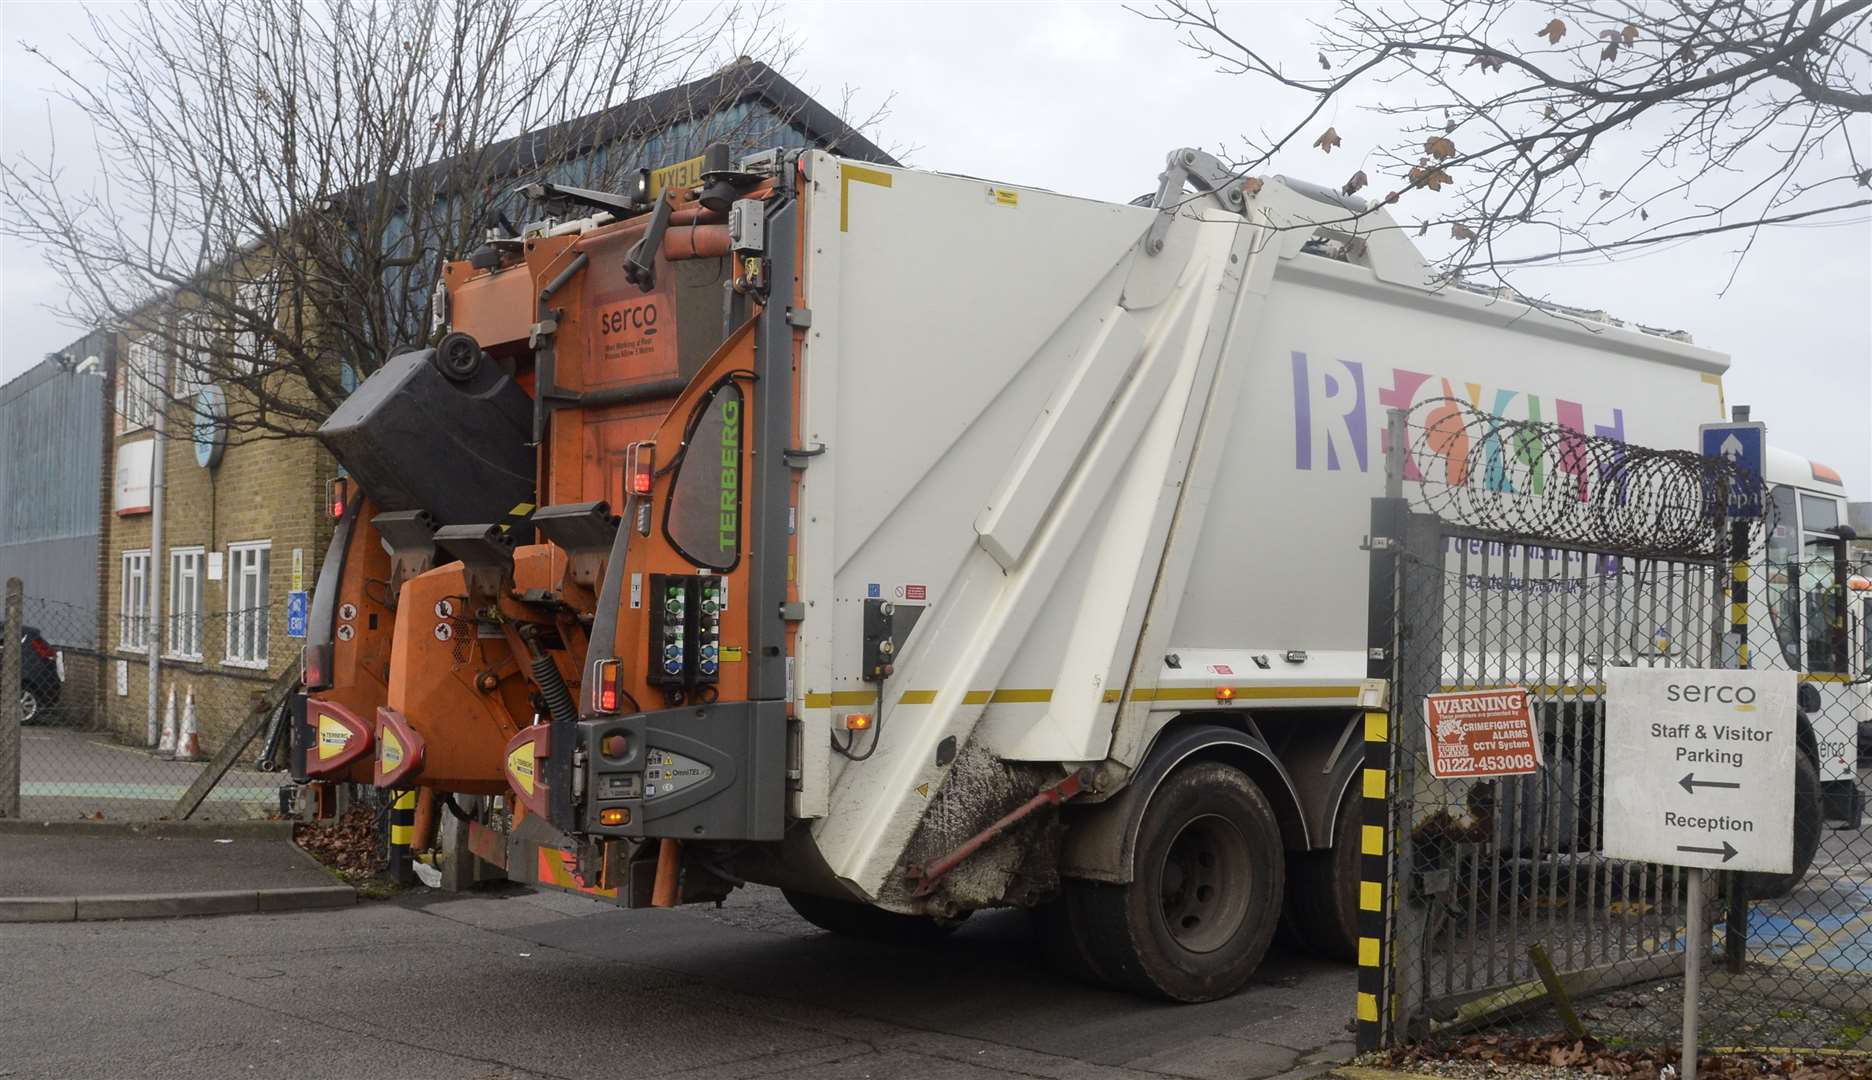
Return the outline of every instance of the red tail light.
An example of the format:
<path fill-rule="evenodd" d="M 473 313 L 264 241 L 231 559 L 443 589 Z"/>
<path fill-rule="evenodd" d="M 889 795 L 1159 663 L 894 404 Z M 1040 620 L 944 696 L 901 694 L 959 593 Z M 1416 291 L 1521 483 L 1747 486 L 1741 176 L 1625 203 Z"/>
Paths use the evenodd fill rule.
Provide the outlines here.
<path fill-rule="evenodd" d="M 33 637 L 29 643 L 31 649 L 41 660 L 50 661 L 55 661 L 55 652 L 43 638 Z"/>
<path fill-rule="evenodd" d="M 593 704 L 596 711 L 606 713 L 614 713 L 618 711 L 621 696 L 619 687 L 620 663 L 616 658 L 597 661 L 593 666 L 594 687 L 593 692 Z"/>
<path fill-rule="evenodd" d="M 651 494 L 654 479 L 654 443 L 646 441 L 632 444 L 627 454 L 630 487 L 628 493 L 642 496 Z"/>
<path fill-rule="evenodd" d="M 342 479 L 333 480 L 332 488 L 331 503 L 330 502 L 332 516 L 334 520 L 343 518 L 346 509 L 347 499 L 346 481 Z"/>

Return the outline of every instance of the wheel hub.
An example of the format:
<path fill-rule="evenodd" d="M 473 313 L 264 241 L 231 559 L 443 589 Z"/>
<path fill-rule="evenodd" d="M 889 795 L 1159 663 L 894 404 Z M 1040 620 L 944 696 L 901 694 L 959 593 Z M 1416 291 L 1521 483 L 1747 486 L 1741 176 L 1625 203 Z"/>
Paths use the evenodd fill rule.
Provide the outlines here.
<path fill-rule="evenodd" d="M 1246 838 L 1232 822 L 1216 815 L 1195 818 L 1184 825 L 1168 848 L 1161 873 L 1161 913 L 1171 937 L 1188 951 L 1203 953 L 1219 949 L 1234 936 L 1244 919 L 1252 870 Z"/>

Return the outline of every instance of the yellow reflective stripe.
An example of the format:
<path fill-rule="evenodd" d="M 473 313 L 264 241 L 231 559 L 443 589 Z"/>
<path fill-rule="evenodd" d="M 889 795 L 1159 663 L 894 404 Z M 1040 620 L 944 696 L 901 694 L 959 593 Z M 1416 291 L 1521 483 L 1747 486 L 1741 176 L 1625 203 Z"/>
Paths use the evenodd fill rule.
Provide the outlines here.
<path fill-rule="evenodd" d="M 867 168 L 846 162 L 840 164 L 840 232 L 849 231 L 849 186 L 854 181 L 870 184 L 886 188 L 893 187 L 893 177 L 890 173 L 875 169 Z"/>
<path fill-rule="evenodd" d="M 875 703 L 877 699 L 876 692 L 871 690 L 856 691 L 812 692 L 806 695 L 806 707 L 811 708 L 844 707 L 869 705 Z"/>
<path fill-rule="evenodd" d="M 1365 740 L 1369 742 L 1386 742 L 1388 738 L 1388 715 L 1380 711 L 1368 711 L 1364 717 L 1364 726 Z"/>
<path fill-rule="evenodd" d="M 1731 604 L 1731 625 L 1745 625 L 1748 621 L 1748 605 L 1744 602 Z"/>
<path fill-rule="evenodd" d="M 1362 853 L 1368 855 L 1382 855 L 1384 851 L 1384 834 L 1382 826 L 1370 825 L 1363 825 L 1362 830 Z"/>
<path fill-rule="evenodd" d="M 1104 703 L 1115 703 L 1120 700 L 1121 692 L 1115 689 L 1109 689 L 1104 692 L 1102 699 Z"/>
<path fill-rule="evenodd" d="M 1369 768 L 1363 770 L 1363 796 L 1372 799 L 1385 799 L 1386 787 L 1386 775 L 1384 770 Z"/>
<path fill-rule="evenodd" d="M 1377 938 L 1369 937 L 1360 937 L 1358 945 L 1358 962 L 1361 967 L 1377 967 L 1380 961 L 1380 944 Z"/>
<path fill-rule="evenodd" d="M 409 847 L 413 836 L 413 826 L 407 825 L 393 825 L 390 829 L 390 841 L 393 846 Z"/>
<path fill-rule="evenodd" d="M 1382 883 L 1374 881 L 1362 881 L 1360 885 L 1360 909 L 1367 911 L 1380 911 L 1382 904 Z"/>
<path fill-rule="evenodd" d="M 1378 1018 L 1377 1000 L 1374 994 L 1360 992 L 1357 996 L 1357 1019 L 1361 1021 L 1376 1022 Z"/>
<path fill-rule="evenodd" d="M 418 797 L 414 790 L 407 790 L 398 793 L 393 802 L 393 809 L 413 810 L 417 807 Z"/>
<path fill-rule="evenodd" d="M 937 690 L 907 690 L 901 695 L 898 703 L 905 705 L 926 705 L 931 704 L 936 700 Z"/>
<path fill-rule="evenodd" d="M 1749 568 L 1747 562 L 1737 562 L 1732 565 L 1732 579 L 1739 582 L 1745 582 L 1749 576 Z"/>
<path fill-rule="evenodd" d="M 1053 693 L 1052 689 L 996 689 L 992 694 L 990 701 L 994 704 L 1029 703 L 1043 703 L 1050 702 Z"/>
<path fill-rule="evenodd" d="M 1857 681 L 1857 676 L 1842 674 L 1826 674 L 1817 673 L 1800 675 L 1800 681 L 1814 683 L 1851 683 Z"/>
<path fill-rule="evenodd" d="M 1360 694 L 1358 685 L 1332 686 L 1236 686 L 1232 686 L 1235 700 L 1341 699 L 1356 700 Z M 1133 696 L 1140 700 L 1175 701 L 1213 700 L 1218 688 L 1229 684 L 1192 687 L 1169 687 L 1135 691 Z"/>
<path fill-rule="evenodd" d="M 985 705 L 989 703 L 992 695 L 990 691 L 984 690 L 973 690 L 965 693 L 963 699 L 964 705 Z"/>

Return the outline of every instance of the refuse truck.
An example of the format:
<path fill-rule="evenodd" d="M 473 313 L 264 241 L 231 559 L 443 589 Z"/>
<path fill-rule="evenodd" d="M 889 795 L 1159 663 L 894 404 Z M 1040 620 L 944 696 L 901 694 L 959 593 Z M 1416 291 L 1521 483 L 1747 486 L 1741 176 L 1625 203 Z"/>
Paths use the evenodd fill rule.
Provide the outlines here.
<path fill-rule="evenodd" d="M 1361 691 L 1366 670 L 1369 500 L 1383 493 L 1386 412 L 1440 397 L 1648 446 L 1691 448 L 1699 424 L 1722 418 L 1724 357 L 1677 335 L 1435 282 L 1420 253 L 1384 210 L 1300 180 L 1242 178 L 1202 151 L 1172 152 L 1152 196 L 1118 205 L 998 182 L 778 149 L 740 158 L 717 148 L 614 193 L 538 184 L 526 192 L 542 218 L 446 267 L 442 337 L 385 363 L 320 432 L 347 471 L 331 507 L 340 523 L 318 582 L 294 724 L 295 769 L 304 779 L 429 789 L 465 818 L 473 856 L 521 880 L 641 907 L 719 900 L 747 881 L 776 886 L 815 925 L 870 937 L 936 938 L 984 907 L 1032 908 L 1063 964 L 1114 986 L 1183 1002 L 1229 995 L 1255 971 L 1279 922 L 1324 954 L 1356 952 Z M 1843 503 L 1843 491 L 1813 468 L 1795 496 Z"/>

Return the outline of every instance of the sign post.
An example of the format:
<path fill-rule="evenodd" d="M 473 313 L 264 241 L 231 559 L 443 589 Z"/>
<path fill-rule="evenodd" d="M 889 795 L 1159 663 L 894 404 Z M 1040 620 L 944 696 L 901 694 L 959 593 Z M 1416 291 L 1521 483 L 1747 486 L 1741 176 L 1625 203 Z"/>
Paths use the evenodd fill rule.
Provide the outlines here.
<path fill-rule="evenodd" d="M 1710 869 L 1788 873 L 1793 867 L 1794 790 L 1796 753 L 1796 678 L 1793 672 L 1760 670 L 1608 667 L 1606 671 L 1605 820 L 1605 857 L 1690 867 L 1685 983 L 1685 1022 L 1681 1078 L 1694 1080 L 1696 1064 L 1696 1000 L 1703 957 L 1705 870 Z"/>

